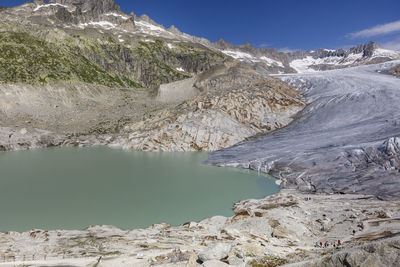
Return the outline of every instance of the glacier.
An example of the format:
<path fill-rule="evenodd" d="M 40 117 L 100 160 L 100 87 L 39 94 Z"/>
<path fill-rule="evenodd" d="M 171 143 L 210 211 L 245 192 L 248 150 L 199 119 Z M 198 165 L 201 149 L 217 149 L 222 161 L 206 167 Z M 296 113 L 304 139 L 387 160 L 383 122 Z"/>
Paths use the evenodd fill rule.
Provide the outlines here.
<path fill-rule="evenodd" d="M 271 174 L 280 179 L 282 188 L 293 188 L 303 191 L 335 193 L 346 193 L 369 194 L 385 199 L 394 199 L 400 197 L 400 104 L 400 79 L 386 74 L 385 70 L 399 64 L 399 60 L 380 64 L 356 67 L 345 69 L 310 73 L 275 75 L 298 88 L 305 98 L 308 105 L 296 117 L 294 121 L 286 127 L 271 133 L 255 137 L 248 141 L 223 150 L 211 153 L 207 163 L 220 166 L 230 166 L 248 168 Z"/>

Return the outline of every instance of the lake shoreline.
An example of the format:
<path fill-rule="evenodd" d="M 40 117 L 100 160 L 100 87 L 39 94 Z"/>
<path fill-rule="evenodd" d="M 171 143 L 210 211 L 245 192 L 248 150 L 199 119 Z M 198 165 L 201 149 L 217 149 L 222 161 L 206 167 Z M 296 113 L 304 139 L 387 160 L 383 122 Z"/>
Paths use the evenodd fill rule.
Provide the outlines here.
<path fill-rule="evenodd" d="M 206 219 L 199 222 L 189 222 L 177 227 L 172 227 L 167 224 L 156 224 L 147 228 L 128 231 L 109 226 L 93 226 L 81 231 L 52 231 L 34 230 L 22 233 L 10 232 L 0 233 L 0 251 L 6 251 L 0 258 L 0 266 L 8 266 L 14 264 L 29 264 L 36 267 L 42 264 L 85 266 L 99 262 L 105 266 L 109 264 L 149 266 L 155 264 L 159 266 L 197 266 L 195 262 L 219 262 L 223 266 L 222 260 L 232 265 L 242 266 L 267 260 L 288 263 L 307 261 L 297 266 L 318 266 L 320 261 L 340 261 L 342 252 L 346 251 L 354 261 L 362 264 L 366 259 L 364 254 L 377 260 L 384 259 L 388 251 L 379 250 L 360 255 L 364 245 L 376 247 L 391 247 L 392 242 L 399 242 L 396 233 L 400 232 L 400 201 L 382 201 L 373 196 L 329 194 L 310 194 L 284 189 L 278 193 L 259 200 L 244 200 L 234 205 L 235 215 L 229 218 L 218 216 Z M 330 246 L 326 248 L 315 247 L 315 242 L 328 242 Z M 342 241 L 343 246 L 334 249 L 333 244 L 337 245 L 338 239 Z M 357 227 L 362 221 L 364 228 Z"/>
<path fill-rule="evenodd" d="M 198 221 L 216 215 L 233 216 L 232 205 L 241 199 L 260 198 L 276 193 L 279 188 L 271 177 L 253 171 L 234 168 L 221 168 L 202 164 L 209 154 L 205 152 L 174 152 L 156 153 L 124 150 L 99 146 L 86 148 L 68 147 L 59 147 L 0 153 L 0 204 L 0 211 L 3 218 L 0 222 L 0 231 L 25 231 L 35 228 L 48 230 L 67 229 L 82 229 L 94 224 L 102 224 L 113 225 L 122 229 L 144 228 L 157 222 L 164 222 L 176 226 L 190 220 Z"/>

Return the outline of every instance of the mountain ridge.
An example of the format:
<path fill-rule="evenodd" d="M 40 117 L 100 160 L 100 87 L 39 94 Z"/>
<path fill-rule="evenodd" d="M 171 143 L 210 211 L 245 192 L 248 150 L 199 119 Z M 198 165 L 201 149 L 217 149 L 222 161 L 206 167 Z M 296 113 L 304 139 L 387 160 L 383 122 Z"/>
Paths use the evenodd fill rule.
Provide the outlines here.
<path fill-rule="evenodd" d="M 299 50 L 294 52 L 280 52 L 275 49 L 259 48 L 254 47 L 248 42 L 237 46 L 233 45 L 222 39 L 213 44 L 224 53 L 245 62 L 252 63 L 256 65 L 260 65 L 266 69 L 266 71 L 273 74 L 310 72 L 350 67 L 361 65 L 381 63 L 386 61 L 395 60 L 400 58 L 400 52 L 384 49 L 375 42 L 371 41 L 366 44 L 361 44 L 350 48 L 346 50 L 342 48 L 334 50 L 321 48 L 317 50 L 313 50 L 303 51 Z"/>
<path fill-rule="evenodd" d="M 136 16 L 134 12 L 127 14 L 123 12 L 114 0 L 52 0 L 48 2 L 37 0 L 35 2 L 22 5 L 18 9 L 24 6 L 29 7 L 23 15 L 36 23 L 40 22 L 49 26 L 56 26 L 62 29 L 74 28 L 85 31 L 90 28 L 99 32 L 106 30 L 111 34 L 118 36 L 122 34 L 132 34 L 142 39 L 142 41 L 158 39 L 165 39 L 183 42 L 190 42 L 202 45 L 209 49 L 217 51 L 235 59 L 252 65 L 256 68 L 270 74 L 309 72 L 343 68 L 361 65 L 379 63 L 400 58 L 400 52 L 383 49 L 374 42 L 355 46 L 347 50 L 343 49 L 331 50 L 322 48 L 317 50 L 286 52 L 281 52 L 271 48 L 256 48 L 248 42 L 237 46 L 229 43 L 222 39 L 212 42 L 204 38 L 193 36 L 182 32 L 174 26 L 167 28 L 156 22 L 147 15 Z M 9 7 L 8 11 L 15 9 Z"/>

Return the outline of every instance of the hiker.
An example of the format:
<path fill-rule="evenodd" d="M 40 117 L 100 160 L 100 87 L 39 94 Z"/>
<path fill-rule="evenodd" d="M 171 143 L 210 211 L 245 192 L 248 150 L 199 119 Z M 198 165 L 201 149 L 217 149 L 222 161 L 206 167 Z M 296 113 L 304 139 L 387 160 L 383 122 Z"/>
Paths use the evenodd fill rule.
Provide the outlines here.
<path fill-rule="evenodd" d="M 341 246 L 342 245 L 341 240 L 338 240 L 338 246 Z"/>

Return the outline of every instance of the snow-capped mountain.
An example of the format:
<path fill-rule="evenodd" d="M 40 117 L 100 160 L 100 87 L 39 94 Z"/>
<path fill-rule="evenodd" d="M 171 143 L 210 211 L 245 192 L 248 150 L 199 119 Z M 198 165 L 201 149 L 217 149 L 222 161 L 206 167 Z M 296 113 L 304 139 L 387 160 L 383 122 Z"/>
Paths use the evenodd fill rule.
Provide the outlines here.
<path fill-rule="evenodd" d="M 262 67 L 267 71 L 271 73 L 301 73 L 343 68 L 361 65 L 372 64 L 393 60 L 400 59 L 400 52 L 381 48 L 377 43 L 371 42 L 351 48 L 347 50 L 342 49 L 334 50 L 323 49 L 307 51 L 300 51 L 288 53 L 280 52 L 274 49 L 256 48 L 249 43 L 239 46 L 232 45 L 221 39 L 213 44 L 225 54 L 241 61 L 249 63 L 258 67 Z"/>
<path fill-rule="evenodd" d="M 335 69 L 348 67 L 362 65 L 380 63 L 387 61 L 398 59 L 400 58 L 400 52 L 396 51 L 388 50 L 381 48 L 376 42 L 369 42 L 368 44 L 356 46 L 347 50 L 340 49 L 336 50 L 321 49 L 314 51 L 309 51 L 305 53 L 297 53 L 291 54 L 294 58 L 289 65 L 299 73 L 306 72 L 313 72 L 317 71 Z"/>
<path fill-rule="evenodd" d="M 132 38 L 146 42 L 150 42 L 157 39 L 170 40 L 168 46 L 173 47 L 173 42 L 184 42 L 198 44 L 222 53 L 237 60 L 251 64 L 256 68 L 272 74 L 313 72 L 382 62 L 400 59 L 400 52 L 383 49 L 373 42 L 351 48 L 347 50 L 341 49 L 335 50 L 321 49 L 313 51 L 300 51 L 288 53 L 280 52 L 274 49 L 257 48 L 248 43 L 238 46 L 232 45 L 222 39 L 213 43 L 206 39 L 190 35 L 182 32 L 174 26 L 167 28 L 157 23 L 145 14 L 138 18 L 134 13 L 125 14 L 113 0 L 52 0 L 48 2 L 38 0 L 13 8 L 7 9 L 2 15 L 9 21 L 17 22 L 19 17 L 24 17 L 31 21 L 33 25 L 43 25 L 75 31 L 95 31 L 101 34 L 113 34 L 119 42 L 123 43 Z"/>
<path fill-rule="evenodd" d="M 36 0 L 13 8 L 6 8 L 3 13 L 4 17 L 7 21 L 17 21 L 21 16 L 29 19 L 34 25 L 59 27 L 64 29 L 79 30 L 96 30 L 101 33 L 105 33 L 117 35 L 125 35 L 134 36 L 145 41 L 153 40 L 155 38 L 159 38 L 198 43 L 210 47 L 212 43 L 204 38 L 195 37 L 182 32 L 174 26 L 166 28 L 162 25 L 157 23 L 146 15 L 138 17 L 133 13 L 127 14 L 121 11 L 119 6 L 112 0 L 51 0 L 47 2 L 40 0 Z M 118 38 L 122 41 L 124 38 Z"/>

